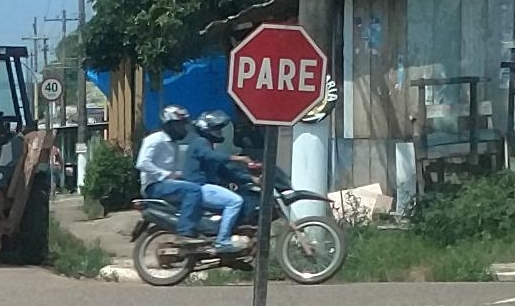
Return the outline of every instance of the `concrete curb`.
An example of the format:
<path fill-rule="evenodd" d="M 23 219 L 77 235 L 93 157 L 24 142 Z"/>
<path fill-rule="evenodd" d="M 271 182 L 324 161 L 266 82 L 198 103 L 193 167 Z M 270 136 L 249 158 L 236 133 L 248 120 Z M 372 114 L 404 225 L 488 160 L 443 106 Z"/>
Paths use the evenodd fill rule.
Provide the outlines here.
<path fill-rule="evenodd" d="M 141 283 L 143 282 L 137 273 L 133 266 L 133 261 L 130 259 L 117 259 L 115 258 L 112 265 L 104 266 L 99 272 L 97 279 L 102 280 L 109 282 L 130 282 Z"/>
<path fill-rule="evenodd" d="M 112 265 L 104 266 L 99 272 L 97 279 L 108 282 L 112 282 L 145 283 L 140 277 L 135 269 L 133 264 L 133 260 L 129 259 L 114 259 Z M 199 272 L 192 272 L 188 278 L 188 282 L 195 282 L 199 280 L 203 281 L 207 280 L 208 276 L 207 271 L 203 271 Z"/>
<path fill-rule="evenodd" d="M 511 272 L 500 272 L 496 273 L 496 277 L 498 281 L 503 282 L 515 282 L 515 271 Z"/>
<path fill-rule="evenodd" d="M 141 283 L 143 282 L 135 270 L 131 268 L 117 267 L 119 266 L 110 265 L 101 269 L 98 276 L 98 280 L 103 280 L 109 282 L 124 282 Z"/>
<path fill-rule="evenodd" d="M 515 282 L 515 263 L 508 263 L 504 264 L 492 264 L 490 268 L 491 273 L 495 276 L 496 280 L 496 281 L 503 282 Z"/>

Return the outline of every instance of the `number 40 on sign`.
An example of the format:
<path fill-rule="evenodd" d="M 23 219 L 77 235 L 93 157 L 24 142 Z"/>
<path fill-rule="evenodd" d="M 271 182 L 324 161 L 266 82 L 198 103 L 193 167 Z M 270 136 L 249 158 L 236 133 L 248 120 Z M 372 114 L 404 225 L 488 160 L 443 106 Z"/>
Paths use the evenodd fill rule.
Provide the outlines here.
<path fill-rule="evenodd" d="M 49 101 L 55 101 L 59 99 L 61 97 L 63 89 L 60 80 L 59 80 L 55 78 L 48 78 L 43 81 L 41 85 L 41 93 L 44 98 Z"/>

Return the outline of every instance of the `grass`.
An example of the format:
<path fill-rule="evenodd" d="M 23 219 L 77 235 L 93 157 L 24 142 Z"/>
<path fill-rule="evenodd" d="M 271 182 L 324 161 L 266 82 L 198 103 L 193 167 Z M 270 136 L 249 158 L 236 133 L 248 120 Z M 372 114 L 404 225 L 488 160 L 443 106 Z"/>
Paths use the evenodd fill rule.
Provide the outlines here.
<path fill-rule="evenodd" d="M 348 257 L 342 268 L 330 282 L 334 283 L 351 282 L 422 282 L 426 281 L 451 282 L 465 282 L 492 281 L 493 277 L 489 272 L 490 265 L 497 262 L 515 262 L 515 243 L 509 240 L 463 241 L 448 247 L 441 247 L 427 239 L 406 231 L 382 231 L 369 228 L 359 234 L 355 232 L 350 235 L 350 248 Z M 235 284 L 252 282 L 254 274 L 250 272 L 232 271 L 219 269 L 208 271 L 208 279 L 191 278 L 186 284 L 201 286 Z M 269 280 L 284 280 L 285 276 L 274 258 L 270 257 Z"/>
<path fill-rule="evenodd" d="M 369 230 L 361 235 L 353 234 L 351 240 L 351 249 L 345 264 L 333 281 L 358 282 L 394 282 L 417 281 L 438 281 L 442 282 L 463 281 L 492 281 L 493 277 L 489 272 L 490 265 L 496 262 L 504 262 L 515 261 L 515 244 L 508 240 L 493 240 L 477 241 L 467 240 L 461 241 L 452 246 L 442 247 L 437 246 L 434 242 L 409 232 Z"/>
<path fill-rule="evenodd" d="M 207 279 L 201 279 L 195 276 L 188 279 L 185 283 L 185 285 L 196 286 L 217 286 L 252 283 L 254 279 L 254 272 L 245 272 L 237 270 L 231 270 L 224 268 L 205 271 L 208 275 Z M 286 279 L 285 275 L 282 271 L 277 262 L 272 256 L 269 262 L 269 275 L 268 279 L 271 281 L 281 281 Z"/>
<path fill-rule="evenodd" d="M 100 248 L 98 240 L 93 244 L 87 244 L 83 241 L 77 238 L 67 230 L 61 227 L 55 219 L 51 218 L 49 230 L 49 250 L 50 248 L 49 262 L 58 273 L 63 274 L 70 277 L 79 278 L 83 277 L 88 278 L 96 277 L 101 268 L 110 263 L 110 255 Z"/>

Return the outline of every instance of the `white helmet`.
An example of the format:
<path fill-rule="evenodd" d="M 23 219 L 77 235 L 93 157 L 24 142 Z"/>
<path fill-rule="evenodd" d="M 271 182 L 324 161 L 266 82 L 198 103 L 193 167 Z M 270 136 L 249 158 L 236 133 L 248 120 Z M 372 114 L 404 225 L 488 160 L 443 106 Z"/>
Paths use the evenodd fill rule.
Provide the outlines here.
<path fill-rule="evenodd" d="M 189 112 L 184 107 L 177 105 L 168 105 L 161 111 L 160 115 L 160 119 L 162 124 L 165 124 L 172 121 L 182 121 L 187 120 L 190 116 Z"/>

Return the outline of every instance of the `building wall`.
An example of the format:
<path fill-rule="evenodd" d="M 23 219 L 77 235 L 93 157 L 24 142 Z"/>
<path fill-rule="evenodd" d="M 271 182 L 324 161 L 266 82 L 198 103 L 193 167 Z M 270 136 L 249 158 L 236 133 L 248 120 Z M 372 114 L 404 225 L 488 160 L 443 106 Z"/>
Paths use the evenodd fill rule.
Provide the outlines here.
<path fill-rule="evenodd" d="M 142 122 L 143 114 L 143 73 L 141 68 L 135 69 L 127 62 L 120 64 L 119 70 L 111 72 L 110 82 L 111 82 L 108 106 L 108 119 L 109 123 L 108 132 L 108 140 L 113 143 L 116 143 L 129 152 L 133 151 L 135 147 L 139 142 L 134 140 L 140 139 L 143 135 L 143 126 Z"/>
<path fill-rule="evenodd" d="M 389 194 L 394 194 L 397 173 L 395 151 L 395 143 L 410 140 L 412 131 L 409 115 L 413 113 L 417 98 L 416 88 L 409 88 L 409 80 L 424 77 L 447 77 L 472 75 L 491 77 L 491 82 L 481 85 L 478 98 L 492 100 L 494 107 L 494 125 L 504 131 L 506 126 L 507 94 L 507 77 L 503 75 L 499 67 L 501 61 L 509 59 L 509 51 L 504 43 L 513 40 L 514 14 L 515 1 L 509 0 L 345 0 L 344 16 L 343 85 L 344 90 L 343 113 L 337 114 L 337 120 L 343 120 L 343 139 L 338 139 L 338 185 L 342 188 L 379 182 Z M 428 92 L 427 103 L 454 103 L 468 98 L 468 91 L 464 88 L 441 87 Z"/>

